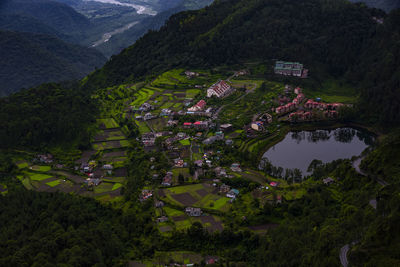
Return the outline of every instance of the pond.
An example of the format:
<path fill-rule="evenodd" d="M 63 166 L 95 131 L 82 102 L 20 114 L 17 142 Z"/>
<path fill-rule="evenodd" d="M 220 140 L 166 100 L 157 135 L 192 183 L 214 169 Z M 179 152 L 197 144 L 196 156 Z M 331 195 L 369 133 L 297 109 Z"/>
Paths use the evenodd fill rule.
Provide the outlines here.
<path fill-rule="evenodd" d="M 338 128 L 333 130 L 323 130 L 307 131 L 289 132 L 282 141 L 272 147 L 264 153 L 263 158 L 267 158 L 273 166 L 280 167 L 284 169 L 300 169 L 303 175 L 308 175 L 307 168 L 314 159 L 320 160 L 324 163 L 330 162 L 334 160 L 349 158 L 360 155 L 362 151 L 372 144 L 373 140 L 373 136 L 367 132 L 352 128 Z"/>

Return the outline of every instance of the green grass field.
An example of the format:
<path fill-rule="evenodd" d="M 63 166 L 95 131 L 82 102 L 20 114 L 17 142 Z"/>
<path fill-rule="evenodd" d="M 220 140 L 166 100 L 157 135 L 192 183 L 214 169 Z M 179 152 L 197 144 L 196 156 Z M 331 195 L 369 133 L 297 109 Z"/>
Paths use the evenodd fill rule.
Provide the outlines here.
<path fill-rule="evenodd" d="M 53 177 L 53 176 L 45 174 L 37 173 L 26 173 L 28 174 L 30 179 L 34 181 L 40 181 Z"/>
<path fill-rule="evenodd" d="M 184 146 L 190 146 L 191 143 L 189 139 L 184 139 L 182 140 L 181 140 L 178 142 Z"/>
<path fill-rule="evenodd" d="M 139 92 L 135 94 L 135 100 L 129 104 L 132 106 L 136 106 L 137 107 L 141 105 L 150 99 L 154 93 L 155 92 L 151 89 L 146 88 L 142 88 Z"/>
<path fill-rule="evenodd" d="M 46 185 L 53 187 L 54 187 L 60 184 L 61 182 L 61 180 L 59 179 L 57 180 L 56 180 L 46 183 Z"/>
<path fill-rule="evenodd" d="M 357 92 L 354 88 L 335 80 L 328 80 L 323 83 L 321 89 L 316 90 L 312 90 L 305 88 L 304 92 L 307 98 L 315 98 L 320 97 L 322 101 L 330 103 L 335 102 L 339 102 L 348 104 L 355 103 L 357 100 L 358 96 Z"/>
<path fill-rule="evenodd" d="M 186 91 L 186 98 L 193 98 L 201 92 L 201 90 L 197 89 L 189 89 L 187 90 Z"/>
<path fill-rule="evenodd" d="M 51 166 L 43 166 L 35 165 L 31 167 L 32 170 L 37 171 L 43 172 L 47 172 L 51 170 Z"/>
<path fill-rule="evenodd" d="M 180 216 L 186 214 L 183 211 L 174 209 L 167 206 L 164 206 L 163 209 L 165 213 L 166 213 L 168 217 L 173 217 Z"/>
<path fill-rule="evenodd" d="M 109 192 L 113 190 L 114 189 L 112 189 L 114 185 L 112 183 L 108 183 L 104 182 L 94 188 L 94 192 L 96 193 L 100 193 Z"/>
<path fill-rule="evenodd" d="M 25 168 L 29 166 L 28 162 L 20 162 L 22 163 L 18 163 L 17 166 L 19 169 Z"/>
<path fill-rule="evenodd" d="M 118 128 L 119 126 L 116 121 L 112 118 L 106 118 L 104 119 L 99 119 L 96 121 L 100 124 L 104 124 L 106 129 L 114 128 Z"/>
<path fill-rule="evenodd" d="M 112 191 L 116 190 L 121 187 L 124 186 L 120 183 L 115 183 L 112 188 Z"/>

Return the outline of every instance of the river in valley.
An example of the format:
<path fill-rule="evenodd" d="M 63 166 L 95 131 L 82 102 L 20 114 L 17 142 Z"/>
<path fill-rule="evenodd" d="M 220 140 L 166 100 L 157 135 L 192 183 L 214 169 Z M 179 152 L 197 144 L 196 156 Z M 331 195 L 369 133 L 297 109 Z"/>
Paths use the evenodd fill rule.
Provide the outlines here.
<path fill-rule="evenodd" d="M 118 5 L 122 6 L 131 7 L 135 9 L 138 14 L 144 14 L 153 16 L 157 14 L 157 12 L 153 10 L 149 7 L 137 4 L 135 4 L 131 2 L 122 1 L 114 0 L 85 0 L 88 1 L 93 1 L 108 4 Z"/>
<path fill-rule="evenodd" d="M 273 146 L 264 153 L 263 158 L 267 158 L 271 162 L 273 166 L 291 169 L 297 168 L 301 170 L 303 175 L 308 175 L 307 168 L 314 159 L 320 160 L 324 163 L 330 162 L 337 159 L 345 159 L 360 155 L 362 151 L 372 144 L 373 140 L 373 136 L 367 132 L 352 128 L 337 128 L 339 129 L 327 130 L 303 131 L 293 132 L 289 132 L 282 141 Z"/>

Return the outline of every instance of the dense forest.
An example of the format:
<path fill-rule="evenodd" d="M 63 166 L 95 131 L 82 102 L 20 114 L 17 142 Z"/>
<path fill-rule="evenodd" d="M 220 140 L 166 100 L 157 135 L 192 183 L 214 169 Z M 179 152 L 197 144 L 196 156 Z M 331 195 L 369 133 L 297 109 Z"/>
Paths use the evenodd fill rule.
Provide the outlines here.
<path fill-rule="evenodd" d="M 96 105 L 90 99 L 86 92 L 77 90 L 78 86 L 75 84 L 67 84 L 63 86 L 55 84 L 45 84 L 28 90 L 23 90 L 6 98 L 0 98 L 0 118 L 3 122 L 0 131 L 0 148 L 21 147 L 21 146 L 35 148 L 57 144 L 65 143 L 69 144 L 73 143 L 83 148 L 88 144 L 90 136 L 89 126 L 93 124 L 96 112 Z"/>
<path fill-rule="evenodd" d="M 79 79 L 103 64 L 106 60 L 104 56 L 98 51 L 76 45 L 69 44 L 53 36 L 40 34 L 5 31 L 0 30 L 0 55 L 1 59 L 0 76 L 0 95 L 4 96 L 25 87 L 27 88 L 47 82 L 57 82 L 61 81 Z"/>

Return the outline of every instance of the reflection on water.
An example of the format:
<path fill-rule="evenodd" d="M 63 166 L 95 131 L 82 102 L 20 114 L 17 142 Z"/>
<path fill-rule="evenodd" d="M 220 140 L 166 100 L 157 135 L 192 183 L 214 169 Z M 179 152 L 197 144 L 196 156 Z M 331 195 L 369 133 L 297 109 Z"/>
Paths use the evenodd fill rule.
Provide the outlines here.
<path fill-rule="evenodd" d="M 309 131 L 291 132 L 287 134 L 283 141 L 270 148 L 262 157 L 269 160 L 273 166 L 291 169 L 300 169 L 303 174 L 309 174 L 306 169 L 314 159 L 320 160 L 324 163 L 330 162 L 337 159 L 344 158 L 350 158 L 358 155 L 373 142 L 373 137 L 366 132 L 351 128 L 339 128 L 334 130 L 323 130 Z"/>

